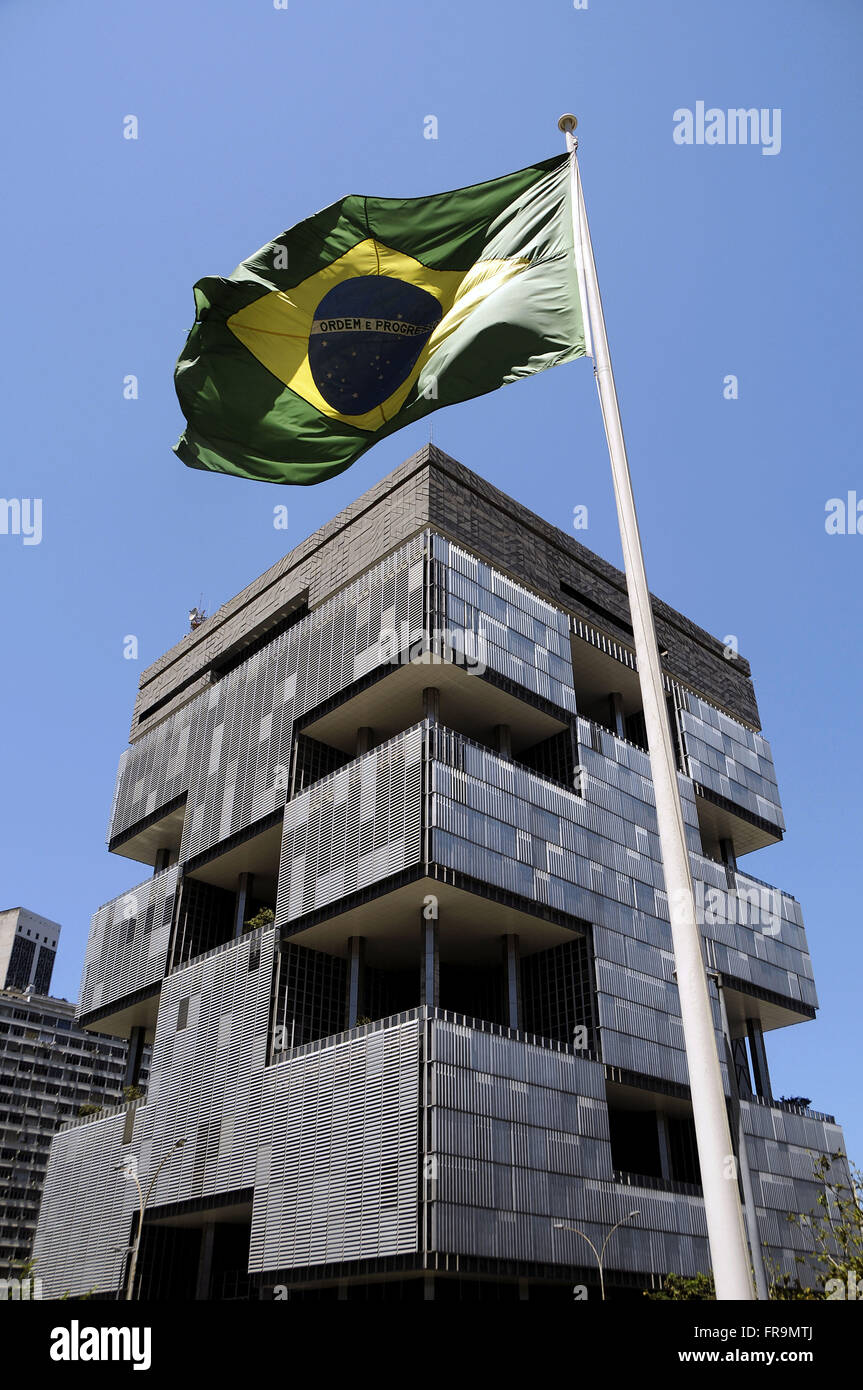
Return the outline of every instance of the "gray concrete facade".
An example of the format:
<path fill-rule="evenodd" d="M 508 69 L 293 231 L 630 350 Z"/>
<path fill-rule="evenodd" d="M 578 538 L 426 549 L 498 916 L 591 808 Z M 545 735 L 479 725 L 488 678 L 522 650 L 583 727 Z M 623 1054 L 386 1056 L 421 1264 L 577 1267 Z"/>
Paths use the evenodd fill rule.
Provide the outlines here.
<path fill-rule="evenodd" d="M 108 831 L 111 846 L 157 872 L 95 913 L 78 1007 L 86 1026 L 153 1044 L 148 1095 L 125 1114 L 67 1127 L 54 1141 L 36 1248 L 49 1290 L 118 1289 L 116 1249 L 128 1243 L 133 1204 L 110 1165 L 132 1154 L 143 1174 L 160 1169 L 140 1275 L 161 1297 L 229 1297 L 228 1288 L 344 1291 L 377 1279 L 481 1278 L 542 1296 L 590 1274 L 572 1224 L 597 1237 L 636 1207 L 640 1218 L 616 1236 L 609 1283 L 624 1289 L 706 1269 L 709 1260 L 653 795 L 621 576 L 611 566 L 429 446 L 296 549 L 142 675 L 131 745 L 122 757 Z M 782 1107 L 769 1093 L 762 1043 L 773 1028 L 811 1021 L 818 1003 L 799 903 L 750 874 L 743 856 L 784 834 L 770 747 L 761 732 L 747 663 L 726 660 L 721 643 L 656 601 L 705 959 L 721 978 L 761 1233 L 779 1267 L 793 1273 L 795 1249 L 779 1211 L 808 1211 L 817 1193 L 802 1155 L 837 1152 L 842 1136 L 831 1117 Z M 729 1075 L 716 981 L 709 986 L 729 1105 L 739 1103 Z"/>

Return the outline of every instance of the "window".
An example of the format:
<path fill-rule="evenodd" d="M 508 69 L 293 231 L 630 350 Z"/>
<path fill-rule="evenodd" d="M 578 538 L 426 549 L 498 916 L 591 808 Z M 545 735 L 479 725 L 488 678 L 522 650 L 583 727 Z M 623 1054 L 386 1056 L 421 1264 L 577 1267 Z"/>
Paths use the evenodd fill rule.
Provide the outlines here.
<path fill-rule="evenodd" d="M 181 1031 L 187 1026 L 188 1016 L 189 999 L 188 997 L 181 1000 L 178 1008 L 177 1031 Z"/>

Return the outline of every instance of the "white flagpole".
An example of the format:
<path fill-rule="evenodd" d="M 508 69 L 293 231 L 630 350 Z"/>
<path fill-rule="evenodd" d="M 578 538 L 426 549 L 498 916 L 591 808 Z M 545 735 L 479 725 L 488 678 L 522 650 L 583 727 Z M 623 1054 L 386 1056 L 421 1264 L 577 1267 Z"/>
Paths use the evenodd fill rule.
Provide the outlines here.
<path fill-rule="evenodd" d="M 702 950 L 678 785 L 676 762 L 665 699 L 655 628 L 631 481 L 577 159 L 576 118 L 567 114 L 558 121 L 570 154 L 576 235 L 576 267 L 583 266 L 586 294 L 582 309 L 590 317 L 595 373 L 611 463 L 656 806 L 658 829 L 666 888 L 708 1234 L 717 1300 L 752 1300 L 754 1296 L 746 1236 Z"/>

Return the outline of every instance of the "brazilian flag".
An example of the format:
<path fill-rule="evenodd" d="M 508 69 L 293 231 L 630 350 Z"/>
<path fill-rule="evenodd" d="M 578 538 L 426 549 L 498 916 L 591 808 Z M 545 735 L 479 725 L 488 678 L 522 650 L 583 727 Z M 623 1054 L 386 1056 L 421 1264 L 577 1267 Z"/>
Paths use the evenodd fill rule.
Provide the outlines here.
<path fill-rule="evenodd" d="M 440 407 L 487 393 L 506 383 L 585 354 L 585 340 L 575 271 L 568 155 L 564 154 L 498 179 L 443 194 L 405 200 L 347 196 L 259 249 L 227 278 L 207 277 L 195 284 L 196 318 L 175 372 L 176 389 L 187 426 L 175 450 L 187 466 L 278 483 L 312 484 L 340 473 L 378 440 Z"/>

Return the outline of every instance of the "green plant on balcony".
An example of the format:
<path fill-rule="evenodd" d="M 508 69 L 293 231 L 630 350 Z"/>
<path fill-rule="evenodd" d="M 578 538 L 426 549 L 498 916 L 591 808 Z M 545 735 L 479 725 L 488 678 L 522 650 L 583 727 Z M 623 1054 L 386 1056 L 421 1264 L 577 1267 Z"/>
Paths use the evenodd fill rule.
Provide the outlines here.
<path fill-rule="evenodd" d="M 244 922 L 244 930 L 257 930 L 271 925 L 275 919 L 275 913 L 270 907 L 263 907 L 254 916 Z"/>

